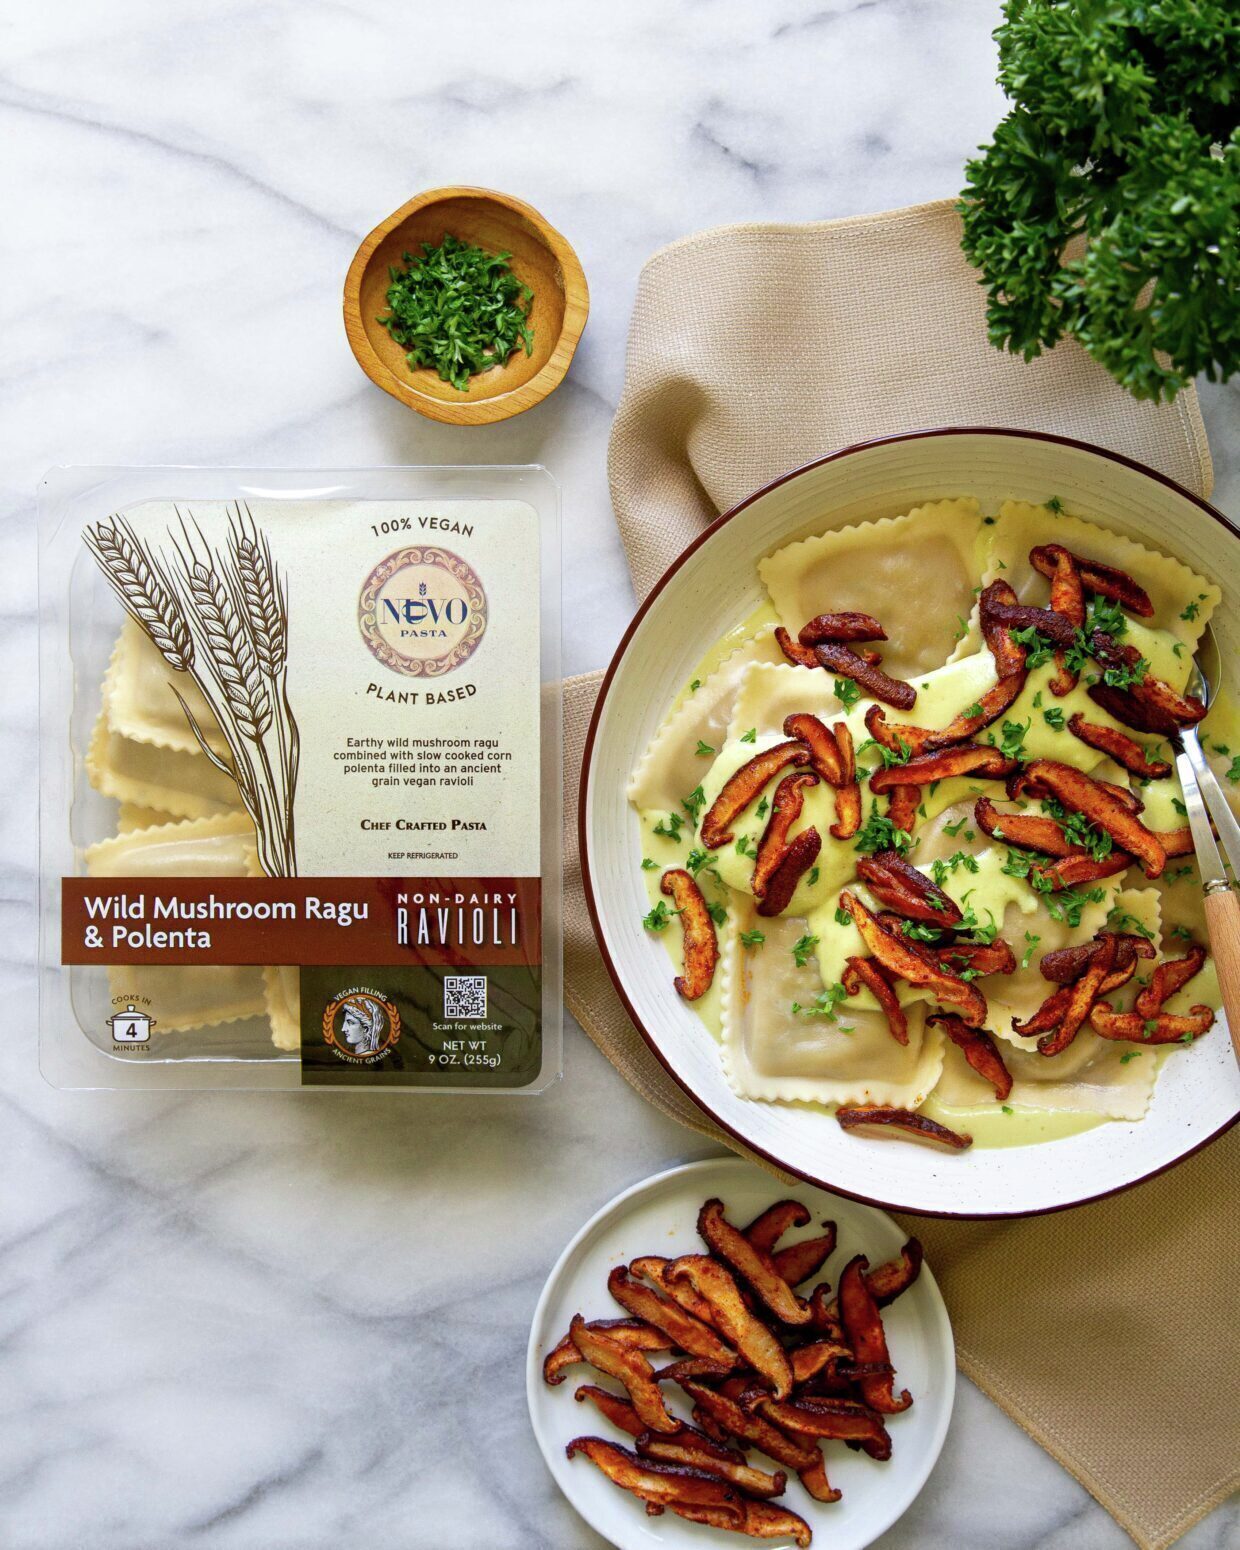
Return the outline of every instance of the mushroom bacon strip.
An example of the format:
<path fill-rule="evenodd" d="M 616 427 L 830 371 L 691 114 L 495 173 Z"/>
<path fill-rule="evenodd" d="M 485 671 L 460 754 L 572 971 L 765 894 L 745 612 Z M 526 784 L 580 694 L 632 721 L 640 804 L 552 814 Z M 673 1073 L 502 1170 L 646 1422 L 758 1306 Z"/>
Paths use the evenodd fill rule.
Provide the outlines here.
<path fill-rule="evenodd" d="M 1142 617 L 1153 617 L 1154 608 L 1149 596 L 1126 572 L 1080 556 L 1054 543 L 1033 548 L 1029 554 L 1030 564 L 1044 576 L 1053 580 L 1063 555 L 1071 561 L 1080 577 L 1084 589 L 1119 603 L 1129 612 Z"/>
<path fill-rule="evenodd" d="M 643 1458 L 669 1464 L 687 1466 L 718 1477 L 756 1497 L 767 1498 L 779 1496 L 785 1491 L 787 1478 L 781 1470 L 771 1475 L 749 1464 L 739 1452 L 716 1443 L 703 1432 L 684 1425 L 678 1433 L 667 1436 L 644 1431 L 637 1436 L 636 1451 Z"/>
<path fill-rule="evenodd" d="M 1075 629 L 1080 629 L 1085 621 L 1084 589 L 1075 559 L 1068 550 L 1057 549 L 1054 566 L 1050 579 L 1050 607 L 1053 612 L 1069 620 Z M 1075 688 L 1079 678 L 1079 670 L 1068 665 L 1066 652 L 1061 648 L 1055 652 L 1056 669 L 1049 686 L 1056 697 L 1063 697 Z"/>
<path fill-rule="evenodd" d="M 715 1325 L 723 1336 L 770 1385 L 776 1397 L 785 1397 L 791 1390 L 792 1374 L 786 1353 L 774 1334 L 748 1309 L 736 1281 L 723 1265 L 705 1255 L 688 1255 L 676 1260 L 669 1273 L 673 1280 L 685 1280 L 711 1304 Z"/>
<path fill-rule="evenodd" d="M 880 1310 L 864 1276 L 870 1265 L 865 1256 L 854 1256 L 845 1268 L 839 1281 L 838 1298 L 840 1315 L 858 1363 L 863 1365 L 874 1364 L 888 1367 L 888 1371 L 859 1379 L 862 1397 L 869 1408 L 882 1414 L 900 1413 L 912 1404 L 912 1395 L 906 1390 L 897 1396 L 894 1392 L 892 1375 L 889 1369 L 890 1360 Z"/>
<path fill-rule="evenodd" d="M 802 646 L 811 647 L 823 643 L 862 642 L 875 640 L 884 641 L 888 639 L 885 630 L 873 616 L 859 612 L 822 613 L 811 620 L 799 630 L 799 641 Z"/>
<path fill-rule="evenodd" d="M 1017 595 L 1008 583 L 1000 578 L 991 582 L 979 596 L 979 618 L 983 639 L 994 660 L 997 674 L 1000 680 L 1019 677 L 1023 688 L 1027 657 L 1026 649 L 1012 638 L 1010 626 L 1002 621 L 996 614 L 996 609 L 1009 609 L 1018 605 Z"/>
<path fill-rule="evenodd" d="M 783 626 L 778 626 L 774 632 L 774 637 L 782 652 L 791 664 L 813 669 L 820 669 L 822 665 L 812 649 L 800 645 Z"/>
<path fill-rule="evenodd" d="M 694 1418 L 701 1425 L 704 1418 L 708 1418 L 727 1433 L 755 1446 L 781 1465 L 799 1471 L 813 1467 L 818 1449 L 790 1437 L 758 1415 L 749 1413 L 731 1391 L 732 1385 L 726 1383 L 718 1391 L 694 1379 L 687 1379 L 680 1385 L 694 1402 Z"/>
<path fill-rule="evenodd" d="M 906 1290 L 918 1278 L 924 1257 L 923 1247 L 919 1239 L 912 1237 L 902 1247 L 900 1260 L 890 1261 L 866 1272 L 866 1282 L 879 1307 L 887 1306 Z"/>
<path fill-rule="evenodd" d="M 822 1235 L 793 1244 L 784 1249 L 773 1252 L 772 1257 L 777 1272 L 790 1287 L 795 1287 L 808 1279 L 818 1271 L 834 1250 L 836 1239 L 835 1223 L 825 1222 L 824 1227 L 830 1229 Z"/>
<path fill-rule="evenodd" d="M 757 914 L 767 917 L 779 915 L 789 907 L 800 879 L 815 863 L 821 848 L 821 837 L 816 827 L 804 830 L 791 841 L 767 882 L 764 895 L 757 908 Z"/>
<path fill-rule="evenodd" d="M 821 665 L 839 675 L 853 680 L 871 697 L 901 710 L 910 710 L 916 701 L 916 689 L 906 681 L 894 679 L 843 643 L 825 642 L 812 647 Z"/>
<path fill-rule="evenodd" d="M 1076 637 L 1076 626 L 1068 619 L 1053 610 L 1020 603 L 1012 603 L 992 595 L 986 606 L 987 618 L 994 623 L 1010 631 L 1032 628 L 1056 645 L 1065 648 L 1073 644 Z"/>
<path fill-rule="evenodd" d="M 1019 813 L 1000 813 L 989 798 L 978 798 L 974 808 L 974 819 L 980 829 L 989 836 L 1016 847 L 1059 858 L 1086 854 L 1082 849 L 1068 840 L 1061 826 L 1051 818 Z"/>
<path fill-rule="evenodd" d="M 699 1210 L 697 1225 L 699 1234 L 713 1252 L 739 1273 L 770 1312 L 784 1324 L 798 1325 L 809 1323 L 811 1315 L 808 1303 L 797 1295 L 779 1274 L 769 1254 L 765 1251 L 754 1247 L 744 1234 L 726 1219 L 722 1200 L 711 1198 Z"/>
<path fill-rule="evenodd" d="M 920 788 L 914 785 L 897 785 L 891 788 L 886 816 L 894 828 L 912 834 L 921 798 Z"/>
<path fill-rule="evenodd" d="M 970 739 L 997 720 L 1015 701 L 1023 691 L 1025 680 L 1021 673 L 1001 679 L 975 701 L 976 709 L 972 714 L 961 712 L 944 728 L 938 731 L 917 726 L 888 724 L 883 710 L 879 705 L 870 706 L 865 719 L 867 729 L 874 739 L 892 752 L 902 752 L 901 744 L 915 755 L 949 747 Z"/>
<path fill-rule="evenodd" d="M 652 1287 L 631 1280 L 627 1266 L 619 1265 L 613 1268 L 608 1278 L 608 1291 L 627 1312 L 664 1331 L 671 1344 L 689 1355 L 708 1359 L 730 1367 L 736 1363 L 736 1353 L 722 1341 L 713 1329 Z"/>
<path fill-rule="evenodd" d="M 661 892 L 672 899 L 681 923 L 683 939 L 683 974 L 675 976 L 674 987 L 684 1000 L 693 1001 L 701 998 L 711 986 L 719 956 L 715 924 L 696 880 L 684 869 L 673 869 L 664 873 L 661 882 Z"/>
<path fill-rule="evenodd" d="M 861 857 L 857 865 L 857 873 L 880 903 L 902 916 L 944 928 L 957 927 L 963 919 L 959 906 L 926 876 L 892 850 Z"/>
<path fill-rule="evenodd" d="M 1082 977 L 1067 988 L 1066 1003 L 1058 1025 L 1041 1036 L 1037 1048 L 1041 1055 L 1051 1057 L 1062 1053 L 1073 1042 L 1102 991 L 1102 986 L 1114 968 L 1117 954 L 1117 939 L 1112 933 L 1101 933 L 1098 939 L 1099 947 Z"/>
<path fill-rule="evenodd" d="M 955 776 L 967 775 L 973 777 L 999 778 L 1009 775 L 1016 767 L 1016 762 L 991 745 L 964 744 L 916 757 L 901 765 L 879 768 L 871 775 L 869 784 L 872 791 L 879 795 L 901 785 L 924 785 Z"/>
<path fill-rule="evenodd" d="M 1101 942 L 1096 938 L 1091 941 L 1044 953 L 1039 964 L 1039 970 L 1044 979 L 1060 985 L 1070 984 L 1082 975 L 1101 948 Z M 1115 933 L 1117 944 L 1116 969 L 1124 969 L 1137 958 L 1151 959 L 1155 957 L 1155 948 L 1150 940 L 1132 933 Z"/>
<path fill-rule="evenodd" d="M 799 1201 L 789 1199 L 778 1202 L 767 1208 L 744 1229 L 744 1235 L 754 1248 L 769 1253 L 773 1251 L 779 1239 L 789 1230 L 808 1225 L 812 1218 L 809 1210 Z"/>
<path fill-rule="evenodd" d="M 1062 985 L 1055 990 L 1028 1019 L 1013 1018 L 1012 1030 L 1025 1038 L 1052 1032 L 1059 1027 L 1070 1005 L 1073 985 Z M 1135 974 L 1136 960 L 1134 956 L 1121 962 L 1117 951 L 1117 966 L 1107 975 L 1097 994 L 1104 995 L 1126 984 Z"/>
<path fill-rule="evenodd" d="M 1208 1031 L 1213 1024 L 1215 1015 L 1212 1009 L 1202 1003 L 1192 1006 L 1188 1014 L 1172 1014 L 1161 1012 L 1152 1018 L 1142 1018 L 1139 1012 L 1117 1013 L 1109 1002 L 1101 1000 L 1091 1009 L 1090 1019 L 1093 1030 L 1104 1039 L 1129 1041 L 1140 1044 L 1158 1045 L 1177 1042 L 1186 1042 Z"/>
<path fill-rule="evenodd" d="M 1012 1086 L 1012 1078 L 1005 1065 L 993 1038 L 988 1031 L 971 1027 L 952 1014 L 936 1013 L 927 1020 L 930 1024 L 940 1026 L 950 1039 L 961 1051 L 968 1065 L 993 1087 L 996 1100 L 1002 1102 L 1009 1096 Z"/>
<path fill-rule="evenodd" d="M 764 1398 L 756 1401 L 755 1408 L 764 1416 L 785 1430 L 822 1440 L 867 1441 L 884 1446 L 889 1439 L 880 1415 L 866 1404 L 846 1398 L 806 1396 L 793 1400 L 782 1402 Z"/>
<path fill-rule="evenodd" d="M 1022 768 L 1013 773 L 1005 783 L 1006 792 L 1011 800 L 1018 801 L 1027 797 L 1043 800 L 1052 795 L 1048 786 L 1033 779 L 1026 769 Z M 1144 802 L 1138 794 L 1130 789 L 1104 780 L 1096 780 L 1096 784 L 1129 811 L 1136 814 L 1144 810 Z"/>
<path fill-rule="evenodd" d="M 1158 877 L 1166 867 L 1166 852 L 1157 836 L 1140 822 L 1138 818 L 1096 781 L 1071 766 L 1050 760 L 1035 760 L 1025 768 L 1030 782 L 1047 789 L 1064 807 L 1081 814 L 1097 827 L 1110 835 L 1116 846 L 1134 856 L 1141 864 L 1147 877 Z"/>
<path fill-rule="evenodd" d="M 651 1365 L 640 1350 L 626 1348 L 603 1333 L 590 1328 L 580 1315 L 576 1315 L 569 1326 L 573 1343 L 586 1361 L 604 1374 L 615 1378 L 624 1386 L 635 1409 L 648 1429 L 667 1433 L 677 1430 L 679 1423 L 666 1411 Z"/>
<path fill-rule="evenodd" d="M 846 1130 L 850 1131 L 872 1126 L 903 1131 L 916 1139 L 934 1142 L 954 1150 L 965 1150 L 973 1144 L 971 1136 L 956 1132 L 915 1111 L 893 1106 L 860 1105 L 840 1108 L 836 1111 L 837 1122 Z"/>
<path fill-rule="evenodd" d="M 665 1332 L 636 1319 L 592 1320 L 588 1328 L 606 1335 L 618 1344 L 642 1351 L 668 1351 L 671 1344 Z M 564 1382 L 564 1368 L 585 1360 L 570 1334 L 566 1334 L 546 1357 L 543 1366 L 544 1381 L 552 1387 Z"/>
<path fill-rule="evenodd" d="M 1206 707 L 1200 699 L 1180 694 L 1164 681 L 1147 672 L 1141 678 L 1122 688 L 1108 684 L 1105 679 L 1089 688 L 1090 697 L 1117 720 L 1136 729 L 1172 737 L 1181 726 L 1195 724 L 1205 717 Z M 1091 652 L 1106 670 L 1124 669 L 1130 676 L 1141 666 L 1142 660 L 1136 648 L 1120 644 L 1103 631 L 1095 631 L 1091 637 Z"/>
<path fill-rule="evenodd" d="M 1181 989 L 1200 972 L 1206 961 L 1206 951 L 1196 943 L 1190 945 L 1184 957 L 1176 960 L 1165 960 L 1156 965 L 1149 984 L 1137 996 L 1134 1006 L 1136 1013 L 1143 1018 L 1155 1017 L 1169 998 Z"/>
<path fill-rule="evenodd" d="M 743 1514 L 736 1491 L 728 1482 L 700 1470 L 681 1468 L 642 1460 L 627 1449 L 598 1437 L 577 1437 L 566 1446 L 566 1455 L 570 1460 L 582 1453 L 616 1484 L 660 1510 L 679 1504 L 697 1504 L 728 1509 L 732 1521 L 740 1523 Z"/>
<path fill-rule="evenodd" d="M 672 1280 L 670 1272 L 674 1262 L 660 1256 L 642 1256 L 633 1260 L 629 1267 L 631 1273 L 649 1281 L 702 1323 L 713 1324 L 713 1310 L 710 1303 L 698 1294 L 685 1282 Z"/>
<path fill-rule="evenodd" d="M 776 789 L 766 827 L 759 843 L 750 886 L 754 896 L 758 901 L 764 897 L 768 882 L 787 853 L 788 847 L 788 832 L 801 813 L 803 806 L 803 791 L 818 784 L 818 777 L 809 771 L 790 774 L 782 779 Z"/>
<path fill-rule="evenodd" d="M 737 1504 L 741 1514 L 739 1521 L 732 1520 L 730 1507 L 670 1502 L 666 1504 L 672 1513 L 688 1521 L 739 1534 L 752 1539 L 791 1541 L 801 1550 L 811 1545 L 812 1531 L 808 1523 L 792 1510 L 767 1501 L 741 1499 Z M 837 1491 L 831 1500 L 840 1499 Z"/>
<path fill-rule="evenodd" d="M 1014 973 L 1016 966 L 1015 953 L 1003 937 L 987 943 L 962 941 L 926 947 L 926 951 L 949 972 L 957 974 L 969 969 L 977 977 Z"/>
<path fill-rule="evenodd" d="M 861 803 L 860 788 L 856 776 L 855 752 L 851 731 L 843 720 L 834 725 L 833 734 L 839 751 L 841 780 L 835 792 L 836 821 L 830 827 L 831 836 L 841 840 L 851 838 L 861 826 Z"/>
<path fill-rule="evenodd" d="M 1144 779 L 1163 779 L 1170 775 L 1172 766 L 1166 761 L 1149 759 L 1145 748 L 1137 741 L 1117 729 L 1089 722 L 1078 712 L 1069 717 L 1067 724 L 1072 734 L 1087 745 L 1107 755 L 1130 772 Z"/>
<path fill-rule="evenodd" d="M 931 957 L 921 955 L 911 944 L 886 931 L 871 912 L 850 891 L 844 890 L 840 897 L 840 906 L 849 913 L 870 953 L 884 969 L 917 987 L 931 989 L 936 999 L 956 1007 L 970 1024 L 981 1026 L 986 1022 L 987 1008 L 984 996 L 973 986 L 944 969 Z"/>
<path fill-rule="evenodd" d="M 725 783 L 701 822 L 700 835 L 703 846 L 708 849 L 719 849 L 733 839 L 730 826 L 749 805 L 757 799 L 768 782 L 790 765 L 803 766 L 809 762 L 809 753 L 800 742 L 794 740 L 777 744 L 764 750 L 742 765 Z"/>
<path fill-rule="evenodd" d="M 1036 886 L 1049 892 L 1054 892 L 1081 887 L 1123 872 L 1134 863 L 1134 858 L 1125 851 L 1116 849 L 1103 859 L 1097 861 L 1084 852 L 1076 852 L 1061 859 L 1048 866 L 1036 868 L 1030 872 L 1030 877 L 1036 880 Z"/>
<path fill-rule="evenodd" d="M 907 1020 L 891 982 L 874 959 L 855 956 L 846 957 L 842 981 L 849 998 L 858 995 L 863 988 L 868 989 L 878 1002 L 887 1022 L 890 1033 L 897 1043 L 903 1046 L 908 1044 L 909 1033 Z"/>
<path fill-rule="evenodd" d="M 851 734 L 845 722 L 840 720 L 830 730 L 815 714 L 804 712 L 788 715 L 783 724 L 784 736 L 800 740 L 809 751 L 811 767 L 820 779 L 835 789 L 836 821 L 830 827 L 830 834 L 837 839 L 850 839 L 860 826 L 861 811 L 860 790 L 856 780 L 855 756 Z"/>

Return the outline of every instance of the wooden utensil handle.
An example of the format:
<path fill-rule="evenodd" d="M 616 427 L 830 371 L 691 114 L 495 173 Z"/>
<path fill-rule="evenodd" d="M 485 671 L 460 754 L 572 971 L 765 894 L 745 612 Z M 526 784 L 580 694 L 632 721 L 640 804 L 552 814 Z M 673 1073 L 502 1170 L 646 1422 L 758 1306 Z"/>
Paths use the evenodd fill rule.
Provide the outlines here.
<path fill-rule="evenodd" d="M 1240 896 L 1229 888 L 1205 895 L 1205 912 L 1221 995 L 1237 1057 L 1240 1058 Z"/>

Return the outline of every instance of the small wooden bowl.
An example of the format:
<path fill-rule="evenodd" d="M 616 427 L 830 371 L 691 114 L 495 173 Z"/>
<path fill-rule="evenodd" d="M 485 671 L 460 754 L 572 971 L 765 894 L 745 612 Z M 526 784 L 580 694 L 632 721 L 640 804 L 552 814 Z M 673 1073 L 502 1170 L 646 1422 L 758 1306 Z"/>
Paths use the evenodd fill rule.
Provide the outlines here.
<path fill-rule="evenodd" d="M 354 356 L 370 379 L 398 400 L 431 419 L 452 424 L 483 424 L 503 420 L 529 409 L 549 395 L 565 377 L 588 314 L 588 290 L 581 264 L 567 240 L 528 204 L 505 194 L 474 187 L 445 187 L 417 195 L 371 231 L 359 247 L 346 276 L 343 301 L 345 328 Z M 529 356 L 520 348 L 503 365 L 473 376 L 466 391 L 461 392 L 429 369 L 408 367 L 405 351 L 376 319 L 385 311 L 390 265 L 401 266 L 406 253 L 418 254 L 422 244 L 440 245 L 447 233 L 494 253 L 509 252 L 512 272 L 534 292 L 532 311 L 533 351 Z"/>

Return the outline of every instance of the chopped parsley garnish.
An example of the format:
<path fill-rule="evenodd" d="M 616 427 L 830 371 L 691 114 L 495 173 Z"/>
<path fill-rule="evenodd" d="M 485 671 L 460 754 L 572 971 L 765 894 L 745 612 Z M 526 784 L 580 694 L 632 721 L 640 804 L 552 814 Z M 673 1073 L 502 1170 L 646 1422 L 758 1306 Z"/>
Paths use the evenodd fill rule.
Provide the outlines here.
<path fill-rule="evenodd" d="M 1060 828 L 1069 842 L 1084 849 L 1095 860 L 1101 860 L 1108 856 L 1115 846 L 1110 835 L 1094 825 L 1080 813 L 1066 809 L 1054 797 L 1048 797 L 1041 802 L 1043 812 L 1050 816 Z"/>
<path fill-rule="evenodd" d="M 704 757 L 715 754 L 716 749 L 712 746 L 699 739 L 695 752 L 697 756 Z"/>
<path fill-rule="evenodd" d="M 1225 773 L 1225 777 L 1229 782 L 1234 783 L 1240 782 L 1240 756 L 1236 756 L 1232 758 L 1230 766 Z"/>
<path fill-rule="evenodd" d="M 1014 1109 L 1009 1105 L 1005 1104 L 1000 1106 L 1003 1113 L 1010 1116 L 1014 1114 Z"/>
<path fill-rule="evenodd" d="M 1154 933 L 1130 912 L 1117 905 L 1108 912 L 1107 925 L 1114 931 L 1138 935 L 1150 941 L 1154 940 Z"/>
<path fill-rule="evenodd" d="M 807 1005 L 794 1001 L 791 1006 L 793 1015 L 811 1017 L 821 1017 L 832 1022 L 836 1021 L 838 1007 L 847 997 L 847 993 L 842 983 L 836 981 L 817 994 L 813 1002 Z"/>
<path fill-rule="evenodd" d="M 1187 808 L 1183 801 L 1178 798 L 1172 798 L 1172 805 L 1175 811 L 1182 816 L 1187 816 Z"/>
<path fill-rule="evenodd" d="M 1026 931 L 1023 938 L 1027 944 L 1020 960 L 1020 966 L 1022 970 L 1028 969 L 1033 955 L 1041 940 L 1040 935 Z"/>
<path fill-rule="evenodd" d="M 896 732 L 897 749 L 893 750 L 872 738 L 867 739 L 860 744 L 856 751 L 858 756 L 872 749 L 877 749 L 883 766 L 888 768 L 904 764 L 911 758 L 912 752 L 911 747 Z"/>
<path fill-rule="evenodd" d="M 941 887 L 948 876 L 955 873 L 958 868 L 963 867 L 965 871 L 976 875 L 979 871 L 979 864 L 976 858 L 963 850 L 958 850 L 946 859 L 935 859 L 931 864 L 932 877 L 935 884 Z"/>
<path fill-rule="evenodd" d="M 1062 499 L 1057 496 L 1053 496 L 1044 503 L 1044 508 L 1055 514 L 1061 514 L 1064 510 Z"/>
<path fill-rule="evenodd" d="M 1194 621 L 1198 616 L 1200 609 L 1198 601 L 1190 601 L 1178 617 L 1182 620 L 1188 622 Z"/>
<path fill-rule="evenodd" d="M 852 918 L 848 911 L 837 905 L 834 911 L 834 918 L 837 924 L 843 927 L 849 926 L 852 922 Z"/>
<path fill-rule="evenodd" d="M 763 796 L 756 809 L 756 815 L 759 819 L 765 817 L 769 809 L 769 802 L 766 796 Z"/>
<path fill-rule="evenodd" d="M 743 743 L 752 744 L 756 742 L 756 727 L 752 727 L 742 735 L 739 740 Z"/>
<path fill-rule="evenodd" d="M 936 943 L 940 940 L 941 929 L 928 923 L 909 920 L 903 920 L 900 928 L 903 935 L 913 940 Z"/>
<path fill-rule="evenodd" d="M 1042 707 L 1043 699 L 1043 690 L 1038 690 L 1035 694 L 1032 703 L 1033 708 L 1038 709 Z"/>
<path fill-rule="evenodd" d="M 835 678 L 833 686 L 833 691 L 836 697 L 846 710 L 853 708 L 862 698 L 862 692 L 854 681 L 842 678 Z"/>
<path fill-rule="evenodd" d="M 1141 1037 L 1148 1038 L 1157 1032 L 1158 1025 L 1156 1018 L 1150 1018 L 1143 1021 Z"/>
<path fill-rule="evenodd" d="M 809 887 L 813 887 L 818 882 L 820 875 L 820 867 L 815 864 L 810 871 L 808 876 L 807 883 Z"/>
<path fill-rule="evenodd" d="M 945 833 L 954 838 L 958 836 L 967 823 L 967 817 L 963 817 L 952 824 L 945 824 L 943 827 Z M 972 839 L 974 836 L 970 833 L 967 838 Z"/>
<path fill-rule="evenodd" d="M 1104 889 L 1096 888 L 1085 891 L 1070 888 L 1047 894 L 1046 907 L 1052 919 L 1073 927 L 1079 926 L 1082 912 L 1086 904 L 1102 902 L 1105 897 Z"/>
<path fill-rule="evenodd" d="M 660 932 L 666 928 L 677 911 L 669 909 L 665 901 L 661 900 L 643 917 L 643 925 L 647 931 Z"/>
<path fill-rule="evenodd" d="M 666 820 L 662 819 L 654 826 L 653 833 L 668 838 L 674 841 L 680 841 L 680 831 L 685 820 L 678 814 L 672 813 L 667 815 Z"/>
<path fill-rule="evenodd" d="M 420 255 L 404 253 L 401 266 L 389 266 L 389 286 L 386 293 L 387 312 L 377 317 L 396 343 L 406 349 L 409 368 L 428 368 L 461 392 L 468 390 L 470 377 L 503 364 L 519 348 L 532 355 L 533 335 L 529 320 L 534 298 L 531 289 L 517 278 L 509 266 L 510 252 L 492 253 L 446 233 L 438 248 L 423 242 Z"/>
<path fill-rule="evenodd" d="M 692 680 L 689 686 L 689 693 L 695 693 L 701 686 L 701 680 L 696 678 Z"/>
<path fill-rule="evenodd" d="M 1043 710 L 1043 720 L 1055 731 L 1063 730 L 1065 723 L 1065 716 L 1061 707 L 1053 707 Z"/>
<path fill-rule="evenodd" d="M 819 944 L 819 937 L 808 933 L 801 936 L 797 942 L 792 946 L 791 951 L 794 961 L 798 967 L 804 967 L 814 949 Z"/>
<path fill-rule="evenodd" d="M 987 516 L 983 518 L 983 525 L 995 525 L 996 521 L 996 518 L 992 516 Z"/>
<path fill-rule="evenodd" d="M 888 849 L 896 851 L 900 855 L 905 855 L 911 846 L 912 836 L 906 831 L 898 827 L 888 817 L 879 813 L 876 804 L 871 806 L 870 814 L 856 836 L 854 848 L 864 854 L 872 854 Z"/>
<path fill-rule="evenodd" d="M 705 803 L 705 795 L 702 786 L 698 785 L 686 798 L 682 799 L 682 806 L 696 822 L 697 815 Z"/>
<path fill-rule="evenodd" d="M 1182 924 L 1178 924 L 1172 927 L 1169 934 L 1174 938 L 1185 941 L 1192 941 L 1192 936 L 1191 932 L 1187 927 Z"/>
<path fill-rule="evenodd" d="M 691 849 L 686 858 L 686 868 L 696 876 L 704 868 L 713 867 L 714 859 L 712 854 L 704 849 L 695 847 Z"/>
<path fill-rule="evenodd" d="M 657 864 L 652 858 L 643 858 L 641 864 L 642 870 L 653 870 L 657 869 Z"/>
<path fill-rule="evenodd" d="M 964 709 L 961 714 L 964 718 L 969 719 L 982 716 L 984 712 L 983 708 L 980 703 L 975 701 L 974 703 Z"/>
<path fill-rule="evenodd" d="M 968 634 L 969 626 L 968 621 L 963 617 L 957 614 L 956 618 L 957 626 L 957 630 L 953 638 L 956 643 L 961 640 Z"/>
<path fill-rule="evenodd" d="M 727 914 L 726 907 L 720 903 L 716 902 L 708 902 L 707 909 L 712 919 L 717 926 L 721 926 L 725 924 L 727 920 Z"/>
<path fill-rule="evenodd" d="M 1121 1065 L 1125 1065 L 1135 1059 L 1140 1057 L 1142 1052 L 1133 1050 L 1123 1053 L 1120 1057 L 1120 1061 Z"/>
<path fill-rule="evenodd" d="M 735 841 L 735 851 L 743 857 L 757 860 L 757 845 L 746 836 L 742 835 Z"/>
<path fill-rule="evenodd" d="M 1193 877 L 1193 867 L 1190 863 L 1175 868 L 1164 875 L 1169 885 Z"/>
<path fill-rule="evenodd" d="M 1019 722 L 1003 720 L 999 745 L 1001 753 L 1010 758 L 1021 760 L 1025 758 L 1023 743 L 1024 736 L 1032 722 Z"/>
<path fill-rule="evenodd" d="M 765 941 L 765 935 L 759 928 L 739 933 L 739 941 L 744 948 L 751 950 L 762 946 Z"/>

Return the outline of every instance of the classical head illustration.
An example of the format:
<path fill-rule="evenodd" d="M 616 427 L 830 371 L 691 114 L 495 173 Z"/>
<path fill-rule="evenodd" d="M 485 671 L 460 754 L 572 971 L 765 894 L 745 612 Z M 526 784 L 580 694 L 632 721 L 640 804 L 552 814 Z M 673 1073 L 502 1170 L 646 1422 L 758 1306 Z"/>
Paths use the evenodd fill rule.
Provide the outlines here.
<path fill-rule="evenodd" d="M 385 1009 L 377 1000 L 365 994 L 354 994 L 347 997 L 341 1005 L 340 1035 L 359 1054 L 370 1054 L 378 1051 L 387 1031 L 388 1021 Z"/>

